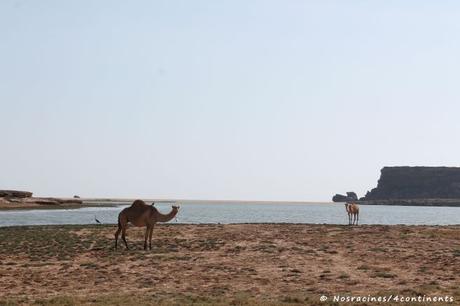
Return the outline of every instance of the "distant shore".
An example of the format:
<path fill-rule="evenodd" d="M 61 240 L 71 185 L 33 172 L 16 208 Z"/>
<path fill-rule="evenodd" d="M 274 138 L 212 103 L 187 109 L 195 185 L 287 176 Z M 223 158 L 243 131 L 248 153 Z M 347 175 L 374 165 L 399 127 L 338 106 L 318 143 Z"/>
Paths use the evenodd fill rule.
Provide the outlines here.
<path fill-rule="evenodd" d="M 15 201 L 13 202 L 2 200 L 0 197 L 0 210 L 13 210 L 36 209 L 76 209 L 86 207 L 111 207 L 119 205 L 128 205 L 137 199 L 121 198 L 78 198 L 81 200 L 81 204 L 67 203 L 57 205 L 37 204 L 32 201 L 22 202 Z M 242 204 L 246 203 L 257 204 L 301 205 L 306 204 L 331 204 L 331 202 L 308 201 L 256 201 L 246 200 L 248 201 L 240 200 L 198 200 L 176 199 L 142 199 L 147 203 L 155 202 L 156 203 L 201 204 L 213 204 L 217 205 L 222 204 Z M 69 198 L 62 198 L 66 200 L 72 200 Z"/>
<path fill-rule="evenodd" d="M 6 202 L 0 201 L 0 210 L 18 210 L 41 209 L 77 209 L 85 207 L 112 207 L 120 204 L 105 203 L 105 204 L 101 203 L 97 204 L 91 203 L 73 204 L 74 203 L 67 204 L 51 205 L 31 203 L 16 203 Z"/>
<path fill-rule="evenodd" d="M 34 198 L 16 199 L 13 201 L 9 201 L 5 199 L 0 198 L 0 210 L 15 210 L 38 209 L 76 209 L 86 207 L 111 207 L 119 205 L 128 205 L 134 201 L 130 199 L 121 199 L 99 198 L 80 198 L 76 199 L 72 198 L 57 198 L 52 197 L 48 199 L 62 200 L 62 203 L 57 202 L 52 204 L 40 203 L 35 202 Z M 81 203 L 76 203 L 71 200 L 77 200 Z"/>
<path fill-rule="evenodd" d="M 0 210 L 15 210 L 38 209 L 76 209 L 86 207 L 111 207 L 121 205 L 129 205 L 136 199 L 122 198 L 80 198 L 81 204 L 71 203 L 73 202 L 52 205 L 46 204 L 39 204 L 32 201 L 21 202 L 15 201 L 6 201 L 0 197 Z M 329 205 L 330 204 L 342 205 L 342 202 L 301 201 L 263 201 L 241 200 L 198 200 L 176 199 L 144 199 L 148 204 L 153 202 L 160 203 L 197 204 L 213 204 L 217 205 L 224 204 L 246 204 L 244 203 L 259 204 L 288 205 L 323 204 Z M 460 199 L 393 199 L 391 200 L 379 200 L 355 201 L 361 205 L 376 205 L 399 206 L 443 207 L 460 207 Z M 73 198 L 48 198 L 51 199 L 62 199 L 65 201 L 71 201 Z"/>

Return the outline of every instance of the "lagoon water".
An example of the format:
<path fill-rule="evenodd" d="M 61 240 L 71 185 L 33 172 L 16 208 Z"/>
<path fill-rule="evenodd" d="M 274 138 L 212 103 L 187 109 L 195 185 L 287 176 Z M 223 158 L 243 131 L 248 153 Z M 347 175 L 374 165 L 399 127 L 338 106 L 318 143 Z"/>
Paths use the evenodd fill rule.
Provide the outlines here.
<path fill-rule="evenodd" d="M 285 203 L 246 203 L 240 202 L 208 203 L 179 203 L 181 207 L 177 219 L 170 222 L 185 223 L 219 223 L 223 224 L 234 223 L 301 223 L 324 224 L 347 224 L 348 220 L 343 203 Z M 95 218 L 106 224 L 116 224 L 118 213 L 127 205 L 120 205 L 111 207 L 87 207 L 76 209 L 47 209 L 0 211 L 0 226 L 31 225 L 71 224 L 95 224 Z M 389 224 L 424 225 L 447 225 L 460 224 L 460 208 L 454 207 L 426 207 L 404 206 L 382 206 L 360 205 L 360 224 Z M 171 204 L 158 203 L 154 205 L 163 213 L 168 213 Z"/>

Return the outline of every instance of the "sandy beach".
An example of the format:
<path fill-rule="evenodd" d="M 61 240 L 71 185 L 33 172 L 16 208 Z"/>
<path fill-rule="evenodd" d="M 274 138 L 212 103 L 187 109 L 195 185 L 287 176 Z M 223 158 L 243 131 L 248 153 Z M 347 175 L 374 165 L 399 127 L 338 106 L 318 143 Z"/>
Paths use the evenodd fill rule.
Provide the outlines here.
<path fill-rule="evenodd" d="M 269 224 L 195 225 L 161 224 L 154 229 L 154 247 L 152 251 L 142 251 L 143 229 L 129 228 L 127 239 L 132 249 L 128 251 L 122 247 L 115 251 L 113 247 L 114 226 L 41 226 L 0 228 L 0 305 L 32 304 L 49 305 L 103 305 L 118 304 L 129 305 L 148 304 L 172 305 L 177 304 L 216 305 L 274 305 L 291 304 L 314 305 L 339 305 L 332 301 L 334 295 L 372 296 L 395 295 L 410 297 L 421 296 L 449 296 L 455 301 L 449 305 L 460 305 L 460 226 L 361 226 Z M 320 302 L 321 295 L 328 296 L 328 301 Z M 376 305 L 376 303 L 361 303 L 358 305 Z M 422 305 L 419 303 L 404 303 L 404 305 Z"/>

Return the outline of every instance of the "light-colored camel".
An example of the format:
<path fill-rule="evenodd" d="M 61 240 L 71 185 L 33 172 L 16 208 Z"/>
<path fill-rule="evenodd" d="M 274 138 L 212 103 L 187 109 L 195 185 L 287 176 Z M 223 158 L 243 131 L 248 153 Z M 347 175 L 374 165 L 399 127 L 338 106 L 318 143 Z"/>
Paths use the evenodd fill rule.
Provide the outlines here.
<path fill-rule="evenodd" d="M 167 214 L 162 214 L 154 207 L 154 203 L 151 205 L 147 205 L 143 200 L 135 200 L 131 206 L 124 209 L 120 212 L 118 219 L 118 228 L 115 234 L 115 250 L 117 248 L 118 237 L 121 231 L 123 241 L 127 249 L 129 249 L 126 240 L 125 234 L 129 223 L 137 227 L 146 227 L 144 242 L 144 250 L 147 250 L 147 238 L 149 241 L 149 249 L 151 250 L 152 233 L 155 223 L 160 222 L 167 222 L 173 219 L 177 214 L 180 206 L 172 206 L 172 210 Z"/>
<path fill-rule="evenodd" d="M 354 225 L 356 222 L 356 225 L 358 225 L 359 217 L 359 208 L 358 204 L 354 203 L 345 203 L 345 207 L 348 215 L 349 221 L 349 225 Z"/>

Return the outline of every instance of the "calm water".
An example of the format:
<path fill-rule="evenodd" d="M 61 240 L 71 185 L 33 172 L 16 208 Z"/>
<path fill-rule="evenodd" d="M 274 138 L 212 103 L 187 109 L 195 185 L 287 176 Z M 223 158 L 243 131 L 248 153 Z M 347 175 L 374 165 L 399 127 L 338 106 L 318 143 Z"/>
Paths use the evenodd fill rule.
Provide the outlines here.
<path fill-rule="evenodd" d="M 286 223 L 347 224 L 348 220 L 343 204 L 265 204 L 255 203 L 197 204 L 182 204 L 177 219 L 169 222 L 188 223 Z M 126 205 L 112 207 L 87 207 L 79 209 L 0 211 L 0 226 L 27 225 L 70 224 L 90 224 L 95 223 L 95 216 L 103 223 L 116 224 L 118 214 Z M 362 224 L 396 224 L 419 225 L 439 225 L 460 224 L 460 208 L 452 207 L 376 206 L 367 206 L 361 205 L 360 220 Z M 171 204 L 163 204 L 159 203 L 155 206 L 163 213 L 168 213 Z"/>

